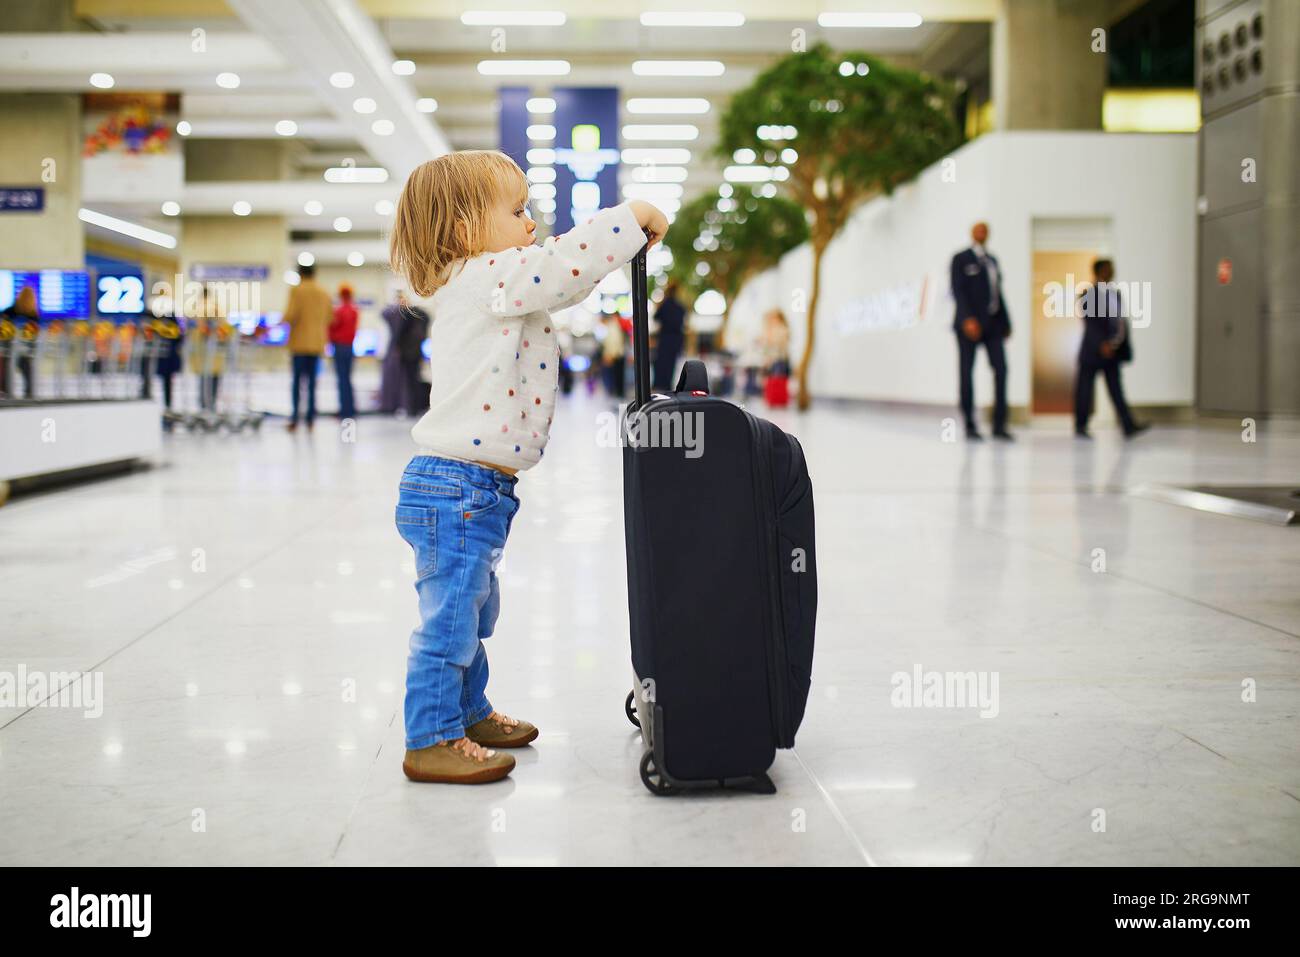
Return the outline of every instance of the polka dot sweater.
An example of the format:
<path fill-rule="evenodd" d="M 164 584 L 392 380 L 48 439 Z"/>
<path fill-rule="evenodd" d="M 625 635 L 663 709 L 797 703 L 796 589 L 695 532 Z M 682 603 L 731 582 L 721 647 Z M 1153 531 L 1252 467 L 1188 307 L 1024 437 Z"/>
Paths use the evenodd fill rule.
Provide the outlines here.
<path fill-rule="evenodd" d="M 558 386 L 558 341 L 549 312 L 581 303 L 603 277 L 629 261 L 644 244 L 645 238 L 629 205 L 623 204 L 603 210 L 562 236 L 552 236 L 540 244 L 481 254 L 453 268 L 451 278 L 432 298 L 430 408 L 410 431 L 421 448 L 438 455 L 485 462 L 519 470 L 529 469 L 541 459 L 548 440 Z"/>

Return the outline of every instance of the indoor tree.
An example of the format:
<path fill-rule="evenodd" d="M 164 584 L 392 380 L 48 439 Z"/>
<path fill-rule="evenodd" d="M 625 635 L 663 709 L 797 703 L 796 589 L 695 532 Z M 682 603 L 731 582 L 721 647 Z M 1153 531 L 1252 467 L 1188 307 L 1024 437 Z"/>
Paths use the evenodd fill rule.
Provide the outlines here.
<path fill-rule="evenodd" d="M 720 119 L 717 154 L 736 164 L 766 166 L 806 213 L 813 255 L 812 286 L 806 305 L 805 347 L 797 368 L 799 409 L 809 406 L 808 370 L 815 342 L 815 321 L 824 251 L 858 206 L 877 195 L 888 193 L 955 148 L 962 139 L 953 108 L 953 90 L 941 80 L 890 64 L 861 52 L 836 53 L 822 42 L 805 51 L 788 55 L 760 74 L 751 85 L 734 96 Z"/>
<path fill-rule="evenodd" d="M 776 265 L 784 254 L 808 240 L 808 226 L 802 208 L 791 200 L 740 185 L 723 189 L 731 195 L 705 194 L 687 203 L 677 213 L 669 239 L 674 261 L 668 273 L 694 298 L 706 290 L 714 289 L 724 297 L 727 309 L 717 339 L 719 348 L 723 347 L 727 321 L 734 298 L 749 279 Z"/>

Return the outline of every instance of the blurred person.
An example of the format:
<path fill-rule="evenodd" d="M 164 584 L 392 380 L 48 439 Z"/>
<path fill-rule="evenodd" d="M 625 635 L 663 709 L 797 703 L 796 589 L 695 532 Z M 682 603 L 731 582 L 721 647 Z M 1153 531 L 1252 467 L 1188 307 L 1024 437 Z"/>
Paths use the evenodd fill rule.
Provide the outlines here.
<path fill-rule="evenodd" d="M 403 387 L 402 406 L 408 414 L 416 415 L 428 408 L 429 398 L 421 373 L 424 360 L 423 345 L 429 334 L 430 318 L 425 310 L 417 306 L 408 305 L 403 309 L 399 349 Z"/>
<path fill-rule="evenodd" d="M 658 343 L 655 353 L 652 388 L 667 392 L 674 387 L 673 374 L 683 346 L 686 309 L 678 298 L 679 284 L 677 280 L 670 280 L 665 288 L 664 294 L 654 316 L 658 324 Z"/>
<path fill-rule="evenodd" d="M 1132 360 L 1131 334 L 1119 288 L 1113 282 L 1115 272 L 1113 261 L 1100 257 L 1093 264 L 1093 283 L 1079 295 L 1076 313 L 1084 322 L 1084 332 L 1079 351 L 1075 395 L 1075 434 L 1082 438 L 1091 438 L 1087 428 L 1093 409 L 1095 377 L 1099 371 L 1104 375 L 1108 392 L 1126 438 L 1134 437 L 1149 428 L 1148 424 L 1135 422 L 1124 395 L 1120 372 L 1121 363 Z"/>
<path fill-rule="evenodd" d="M 558 339 L 550 313 L 581 302 L 604 276 L 631 260 L 647 241 L 653 246 L 668 229 L 665 215 L 650 204 L 635 200 L 599 212 L 569 232 L 536 246 L 524 172 L 506 155 L 493 149 L 453 152 L 420 165 L 410 176 L 399 199 L 392 231 L 390 261 L 418 296 L 432 297 L 431 408 L 410 431 L 419 448 L 401 479 L 396 515 L 398 530 L 414 551 L 421 623 L 411 636 L 404 709 L 406 745 L 403 773 L 415 781 L 467 783 L 501 779 L 515 767 L 514 758 L 493 749 L 526 745 L 538 736 L 537 727 L 495 711 L 485 694 L 489 670 L 483 640 L 492 635 L 501 605 L 496 568 L 521 502 L 515 495 L 518 472 L 539 464 L 547 444 L 558 384 Z"/>
<path fill-rule="evenodd" d="M 162 381 L 164 410 L 171 411 L 174 396 L 173 377 L 182 370 L 182 351 L 185 335 L 184 326 L 173 316 L 161 316 L 151 322 L 152 335 L 158 338 L 158 345 L 149 347 L 153 357 L 146 357 L 142 365 L 142 398 L 152 398 L 152 379 L 155 374 Z"/>
<path fill-rule="evenodd" d="M 301 391 L 306 388 L 306 427 L 311 430 L 315 416 L 315 389 L 320 357 L 324 350 L 328 328 L 333 316 L 332 302 L 327 291 L 314 280 L 314 266 L 299 266 L 300 283 L 291 288 L 283 319 L 289 326 L 288 348 L 291 355 L 292 373 L 292 416 L 287 430 L 296 431 L 299 415 Z"/>
<path fill-rule="evenodd" d="M 191 370 L 199 379 L 199 408 L 206 411 L 215 411 L 221 378 L 224 371 L 224 349 L 225 317 L 219 303 L 208 286 L 204 284 L 193 325 L 196 335 L 193 345 L 189 352 Z"/>
<path fill-rule="evenodd" d="M 335 307 L 333 320 L 328 329 L 329 340 L 333 347 L 333 356 L 337 382 L 340 419 L 354 419 L 356 414 L 351 376 L 354 355 L 353 346 L 358 324 L 358 314 L 353 302 L 352 288 L 343 284 L 339 289 L 339 305 Z"/>
<path fill-rule="evenodd" d="M 379 398 L 379 411 L 391 415 L 403 407 L 404 379 L 401 358 L 401 333 L 407 301 L 405 293 L 398 289 L 394 302 L 384 307 L 381 316 L 389 331 L 389 339 L 387 348 L 381 364 L 381 378 Z"/>
<path fill-rule="evenodd" d="M 601 345 L 601 365 L 603 382 L 608 395 L 615 398 L 625 397 L 626 387 L 626 360 L 627 338 L 618 314 L 604 314 L 601 319 L 605 332 Z"/>
<path fill-rule="evenodd" d="M 24 329 L 29 323 L 39 321 L 39 310 L 34 286 L 24 286 L 18 292 L 12 304 L 0 313 L 0 318 L 12 323 L 14 330 L 10 346 L 13 351 L 9 360 L 0 363 L 0 393 L 13 394 L 16 383 L 11 381 L 12 369 L 16 369 L 23 382 L 23 398 L 34 398 L 35 388 L 32 357 L 25 349 L 35 340 L 27 340 L 24 336 Z"/>
<path fill-rule="evenodd" d="M 789 325 L 781 309 L 771 309 L 764 316 L 765 325 L 762 340 L 763 363 L 767 374 L 764 386 L 765 401 L 771 406 L 784 407 L 789 402 Z"/>
<path fill-rule="evenodd" d="M 1003 340 L 1011 335 L 1011 325 L 1002 293 L 1002 276 L 996 259 L 985 248 L 989 233 L 988 225 L 978 221 L 971 229 L 972 246 L 954 256 L 951 263 L 951 284 L 955 305 L 954 329 L 959 347 L 960 400 L 968 440 L 982 440 L 975 420 L 972 378 L 976 349 L 983 344 L 995 377 L 995 400 L 993 418 L 993 436 L 1009 442 L 1014 437 L 1007 431 L 1006 364 Z"/>

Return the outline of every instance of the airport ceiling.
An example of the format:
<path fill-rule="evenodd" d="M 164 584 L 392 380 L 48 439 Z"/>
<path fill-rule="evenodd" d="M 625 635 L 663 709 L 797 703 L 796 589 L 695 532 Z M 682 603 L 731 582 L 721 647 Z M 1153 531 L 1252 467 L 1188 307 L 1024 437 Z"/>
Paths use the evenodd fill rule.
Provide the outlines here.
<path fill-rule="evenodd" d="M 1000 0 L 909 0 L 905 3 L 790 0 L 710 0 L 706 8 L 742 16 L 741 26 L 649 25 L 643 13 L 698 12 L 699 3 L 613 0 L 575 4 L 568 0 L 454 2 L 450 0 L 70 0 L 31 0 L 42 12 L 14 19 L 0 37 L 0 91 L 92 91 L 91 74 L 108 74 L 116 91 L 150 90 L 181 93 L 181 117 L 194 141 L 291 140 L 290 160 L 281 179 L 260 184 L 259 212 L 285 214 L 292 229 L 320 228 L 303 214 L 301 192 L 322 183 L 322 171 L 344 161 L 385 166 L 393 178 L 357 197 L 354 222 L 359 231 L 381 231 L 384 217 L 374 211 L 375 196 L 395 196 L 407 169 L 445 150 L 498 147 L 496 89 L 504 85 L 529 85 L 542 97 L 550 85 L 619 87 L 624 106 L 623 123 L 691 123 L 699 129 L 698 138 L 687 143 L 622 142 L 621 146 L 686 146 L 691 152 L 683 201 L 721 183 L 721 164 L 708 156 L 726 98 L 791 49 L 793 30 L 804 29 L 809 45 L 822 37 L 839 49 L 861 49 L 953 77 L 988 70 L 989 27 Z M 919 26 L 844 28 L 819 25 L 819 14 L 842 8 L 877 13 L 905 8 L 920 17 Z M 725 67 L 719 76 L 648 76 L 634 71 L 635 61 L 716 59 Z M 690 116 L 628 115 L 629 98 L 705 98 L 709 112 Z M 565 61 L 568 73 L 560 76 L 500 76 L 481 73 L 479 62 L 505 59 Z M 216 183 L 188 183 L 181 204 L 186 213 L 230 214 L 229 198 Z M 488 11 L 558 11 L 564 22 L 555 26 L 464 22 Z M 237 74 L 238 87 L 219 86 L 218 74 Z M 354 82 L 344 89 L 334 82 L 336 73 L 350 73 Z M 355 105 L 361 99 L 375 101 L 364 114 Z"/>

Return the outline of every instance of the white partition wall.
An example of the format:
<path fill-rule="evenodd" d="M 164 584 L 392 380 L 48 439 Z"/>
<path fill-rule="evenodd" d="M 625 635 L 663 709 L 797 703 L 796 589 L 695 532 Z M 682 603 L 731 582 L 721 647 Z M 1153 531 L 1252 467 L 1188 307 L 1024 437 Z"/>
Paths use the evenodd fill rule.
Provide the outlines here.
<path fill-rule="evenodd" d="M 989 249 L 1000 261 L 1014 336 L 1007 342 L 1010 404 L 1027 408 L 1031 397 L 1031 304 L 1036 301 L 1031 280 L 1035 220 L 1068 219 L 1107 221 L 1119 280 L 1147 284 L 1149 324 L 1134 323 L 1135 363 L 1125 372 L 1129 397 L 1135 404 L 1192 405 L 1194 392 L 1195 306 L 1196 147 L 1194 135 L 1051 131 L 993 133 L 971 142 L 889 197 L 879 198 L 861 208 L 828 250 L 824 262 L 811 390 L 817 396 L 956 405 L 957 361 L 948 273 L 951 255 L 969 245 L 970 224 L 982 219 L 990 225 Z M 811 289 L 811 252 L 806 243 L 740 292 L 728 342 L 738 349 L 764 309 L 779 305 L 791 320 L 792 359 L 802 354 L 805 318 L 797 313 L 799 297 Z M 977 402 L 991 399 L 991 376 L 982 357 L 977 362 Z"/>

